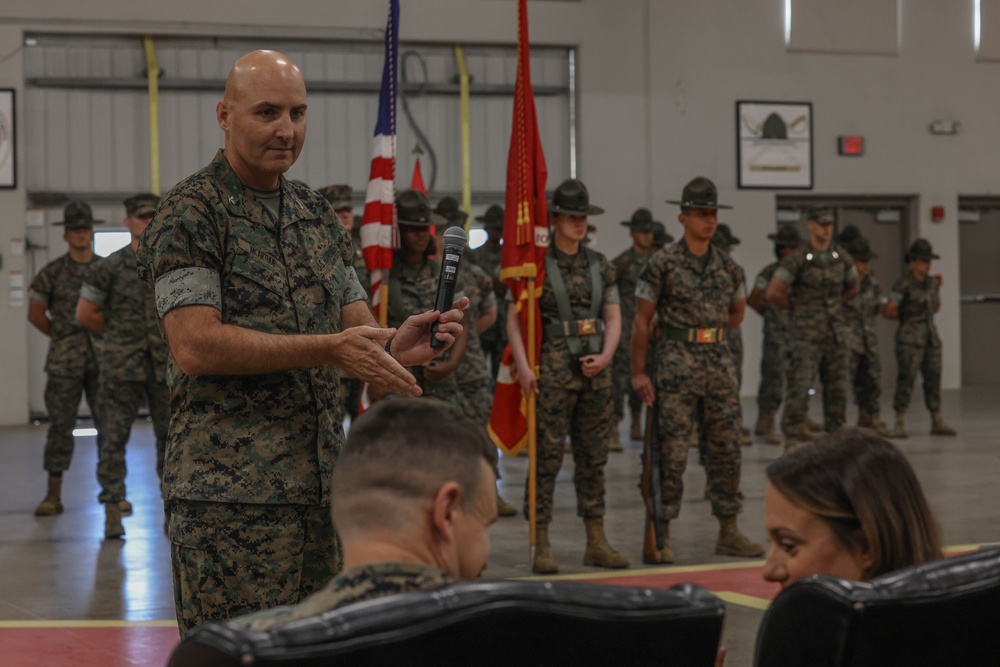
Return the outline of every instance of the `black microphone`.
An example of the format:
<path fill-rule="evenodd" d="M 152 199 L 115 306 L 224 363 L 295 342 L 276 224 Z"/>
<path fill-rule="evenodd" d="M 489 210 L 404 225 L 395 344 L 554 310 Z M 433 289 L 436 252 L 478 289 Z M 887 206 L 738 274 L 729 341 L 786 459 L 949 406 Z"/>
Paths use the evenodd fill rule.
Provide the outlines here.
<path fill-rule="evenodd" d="M 451 309 L 453 304 L 456 282 L 461 256 L 467 244 L 467 236 L 461 227 L 451 227 L 445 231 L 442 238 L 444 250 L 441 263 L 441 269 L 434 309 L 442 313 Z M 430 344 L 433 349 L 440 349 L 444 347 L 445 343 L 436 337 L 439 321 L 434 321 L 431 327 L 431 339 Z"/>

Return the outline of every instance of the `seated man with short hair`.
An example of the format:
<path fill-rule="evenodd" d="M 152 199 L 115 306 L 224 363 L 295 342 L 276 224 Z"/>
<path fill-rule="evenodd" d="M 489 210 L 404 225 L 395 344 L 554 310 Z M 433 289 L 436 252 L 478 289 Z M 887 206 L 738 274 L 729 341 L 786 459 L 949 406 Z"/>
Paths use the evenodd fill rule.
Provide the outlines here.
<path fill-rule="evenodd" d="M 461 579 L 476 579 L 486 567 L 490 550 L 488 528 L 497 518 L 495 495 L 497 452 L 483 427 L 466 418 L 459 408 L 435 399 L 412 400 L 396 399 L 379 402 L 360 416 L 351 429 L 332 476 L 332 516 L 343 543 L 344 569 L 322 589 L 296 605 L 265 610 L 235 619 L 232 623 L 262 631 L 298 619 L 314 616 L 356 602 L 399 593 L 440 588 Z"/>

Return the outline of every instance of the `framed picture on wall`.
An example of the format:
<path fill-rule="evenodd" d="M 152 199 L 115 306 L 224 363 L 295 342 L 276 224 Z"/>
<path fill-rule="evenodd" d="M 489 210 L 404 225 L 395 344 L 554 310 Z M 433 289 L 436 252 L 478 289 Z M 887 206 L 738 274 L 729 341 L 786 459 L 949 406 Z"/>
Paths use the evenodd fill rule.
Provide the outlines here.
<path fill-rule="evenodd" d="M 803 102 L 736 101 L 738 152 L 738 187 L 745 189 L 813 189 L 812 119 L 812 103 Z"/>
<path fill-rule="evenodd" d="M 11 89 L 0 89 L 0 188 L 10 189 L 16 187 L 16 165 L 14 111 L 15 107 L 15 91 Z"/>

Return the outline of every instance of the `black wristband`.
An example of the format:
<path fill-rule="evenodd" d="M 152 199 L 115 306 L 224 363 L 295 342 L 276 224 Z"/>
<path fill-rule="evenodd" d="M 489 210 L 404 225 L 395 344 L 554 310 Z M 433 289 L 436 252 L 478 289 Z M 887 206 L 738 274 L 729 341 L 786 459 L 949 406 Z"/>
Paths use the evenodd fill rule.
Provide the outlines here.
<path fill-rule="evenodd" d="M 385 352 L 391 356 L 391 344 L 393 339 L 391 338 L 386 341 L 385 347 L 384 345 Z"/>

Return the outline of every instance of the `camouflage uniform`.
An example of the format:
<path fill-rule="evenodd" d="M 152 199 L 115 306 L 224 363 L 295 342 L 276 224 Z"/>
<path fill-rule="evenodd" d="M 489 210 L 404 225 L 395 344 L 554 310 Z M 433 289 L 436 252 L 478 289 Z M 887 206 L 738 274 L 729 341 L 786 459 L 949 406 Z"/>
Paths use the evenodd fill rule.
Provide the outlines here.
<path fill-rule="evenodd" d="M 608 452 L 607 447 L 613 411 L 611 404 L 611 368 L 606 368 L 590 379 L 583 375 L 577 356 L 571 353 L 568 337 L 552 335 L 545 326 L 562 322 L 548 270 L 539 302 L 543 331 L 538 378 L 537 415 L 537 496 L 536 519 L 539 526 L 551 523 L 555 481 L 563 460 L 565 438 L 569 434 L 575 464 L 574 481 L 577 497 L 577 514 L 585 519 L 602 518 L 605 513 L 605 468 Z M 618 304 L 619 296 L 613 267 L 602 254 L 582 248 L 574 255 L 564 254 L 552 244 L 548 249 L 560 271 L 574 318 L 581 321 L 590 317 L 592 294 L 591 270 L 588 255 L 593 254 L 600 263 L 601 305 Z M 598 348 L 588 350 L 594 354 L 602 351 Z M 527 492 L 524 511 L 527 517 Z"/>
<path fill-rule="evenodd" d="M 490 357 L 491 375 L 490 373 L 491 384 L 495 382 L 501 359 L 507 343 L 506 324 L 508 303 L 506 299 L 497 297 L 498 314 L 496 323 L 481 334 L 481 339 L 484 354 Z M 494 250 L 485 245 L 469 251 L 468 259 L 482 269 L 493 280 L 499 280 L 501 265 L 501 254 L 499 249 Z"/>
<path fill-rule="evenodd" d="M 488 365 L 476 324 L 485 311 L 496 307 L 496 299 L 491 278 L 477 265 L 465 262 L 461 264 L 457 280 L 456 298 L 466 295 L 470 300 L 470 305 L 465 311 L 465 320 L 468 339 L 468 346 L 455 372 L 458 389 L 459 403 L 465 415 L 485 427 L 490 417 L 492 402 L 492 392 Z"/>
<path fill-rule="evenodd" d="M 31 284 L 30 299 L 34 302 L 48 304 L 48 313 L 51 320 L 51 339 L 45 365 L 47 376 L 45 391 L 45 403 L 50 421 L 44 455 L 44 469 L 51 473 L 61 473 L 69 468 L 74 446 L 72 431 L 75 425 L 81 394 L 85 394 L 97 430 L 99 447 L 104 433 L 97 402 L 99 378 L 94 344 L 88 331 L 77 322 L 75 315 L 81 285 L 99 257 L 86 264 L 77 263 L 67 254 L 49 263 L 36 275 Z"/>
<path fill-rule="evenodd" d="M 898 368 L 896 387 L 894 398 L 894 407 L 897 412 L 903 412 L 907 410 L 911 400 L 913 387 L 918 372 L 922 375 L 925 404 L 930 412 L 939 411 L 941 405 L 940 392 L 942 361 L 942 346 L 933 317 L 940 304 L 939 288 L 936 280 L 930 276 L 919 282 L 910 273 L 894 284 L 890 298 L 899 308 L 899 323 L 895 339 L 895 345 Z"/>
<path fill-rule="evenodd" d="M 125 499 L 126 445 L 144 395 L 147 401 L 156 438 L 158 474 L 162 477 L 163 459 L 170 416 L 169 393 L 165 377 L 169 351 L 159 331 L 153 290 L 137 276 L 135 253 L 130 244 L 96 264 L 81 289 L 80 296 L 100 306 L 105 319 L 104 341 L 100 354 L 101 382 L 98 394 L 99 411 L 104 417 L 104 436 L 99 450 L 98 479 L 102 487 L 98 498 L 101 503 L 117 502 Z"/>
<path fill-rule="evenodd" d="M 843 301 L 843 294 L 858 283 L 858 273 L 849 254 L 838 245 L 832 243 L 828 251 L 817 251 L 808 243 L 783 259 L 774 275 L 788 285 L 795 298 L 792 313 L 792 347 L 786 399 L 782 425 L 786 434 L 800 436 L 805 430 L 809 399 L 808 391 L 818 371 L 823 390 L 825 428 L 831 432 L 843 427 L 846 421 L 847 380 L 849 363 L 847 348 L 850 338 Z"/>
<path fill-rule="evenodd" d="M 386 597 L 402 593 L 432 590 L 452 585 L 456 581 L 433 565 L 408 562 L 380 562 L 353 567 L 340 573 L 323 588 L 293 607 L 281 607 L 262 611 L 235 619 L 233 625 L 256 631 L 265 631 L 298 620 L 317 616 L 358 602 Z"/>
<path fill-rule="evenodd" d="M 771 302 L 765 303 L 763 335 L 763 350 L 761 362 L 760 382 L 757 399 L 760 412 L 772 415 L 777 412 L 783 400 L 785 380 L 791 348 L 791 312 L 781 308 Z M 762 269 L 755 281 L 755 287 L 763 293 L 780 263 L 775 262 Z"/>
<path fill-rule="evenodd" d="M 881 286 L 870 272 L 861 280 L 860 293 L 845 304 L 846 315 L 851 333 L 850 342 L 850 380 L 856 405 L 862 410 L 878 417 L 880 410 L 879 404 L 881 393 L 881 371 L 876 328 L 876 315 L 880 304 Z"/>
<path fill-rule="evenodd" d="M 398 327 L 412 314 L 433 310 L 439 280 L 440 268 L 439 262 L 426 259 L 419 265 L 407 265 L 397 252 L 389 277 L 389 292 L 388 327 Z M 458 388 L 455 372 L 438 382 L 430 382 L 425 379 L 422 366 L 407 367 L 417 380 L 424 392 L 423 396 L 438 398 L 457 406 L 459 405 Z M 451 352 L 449 348 L 436 358 L 447 359 Z"/>
<path fill-rule="evenodd" d="M 655 375 L 653 379 L 657 402 L 662 459 L 661 486 L 665 518 L 669 520 L 678 517 L 683 493 L 683 478 L 697 415 L 700 409 L 706 446 L 707 495 L 711 502 L 713 514 L 720 517 L 734 517 L 743 507 L 739 489 L 741 462 L 739 432 L 741 415 L 734 360 L 729 346 L 723 343 L 699 344 L 679 341 L 671 337 L 674 331 L 711 328 L 727 330 L 732 306 L 746 299 L 742 269 L 717 247 L 711 245 L 706 263 L 689 252 L 686 243 L 682 240 L 651 257 L 637 284 L 636 297 L 655 304 L 660 336 L 655 349 Z"/>
<path fill-rule="evenodd" d="M 631 414 L 635 420 L 641 409 L 641 401 L 631 386 L 631 347 L 632 327 L 636 310 L 635 287 L 640 275 L 652 253 L 640 254 L 634 248 L 630 248 L 613 260 L 621 302 L 621 314 L 622 320 L 620 344 L 616 350 L 613 363 L 613 399 L 615 424 L 619 423 L 624 416 L 623 397 L 627 393 Z"/>
<path fill-rule="evenodd" d="M 341 417 L 342 394 L 337 367 L 326 366 L 257 375 L 186 375 L 171 354 L 167 370 L 172 412 L 164 465 L 163 486 L 168 508 L 177 616 L 182 631 L 200 623 L 271 606 L 296 603 L 326 583 L 342 566 L 339 542 L 329 514 L 330 477 L 344 439 Z M 220 150 L 211 164 L 171 189 L 143 236 L 137 257 L 139 275 L 154 288 L 162 333 L 164 314 L 178 306 L 209 305 L 221 311 L 223 323 L 277 335 L 339 333 L 343 307 L 366 297 L 353 271 L 350 239 L 320 195 L 279 178 L 281 220 L 276 220 L 256 196 L 242 184 Z"/>
<path fill-rule="evenodd" d="M 344 388 L 345 402 L 345 408 L 352 420 L 357 418 L 359 411 L 364 384 L 361 380 L 347 375 L 342 375 L 341 381 Z M 353 267 L 360 283 L 365 292 L 369 306 L 371 305 L 371 287 L 370 276 L 365 263 L 362 249 L 360 245 L 360 238 L 352 238 L 353 252 Z M 358 228 L 356 223 L 355 230 Z"/>

